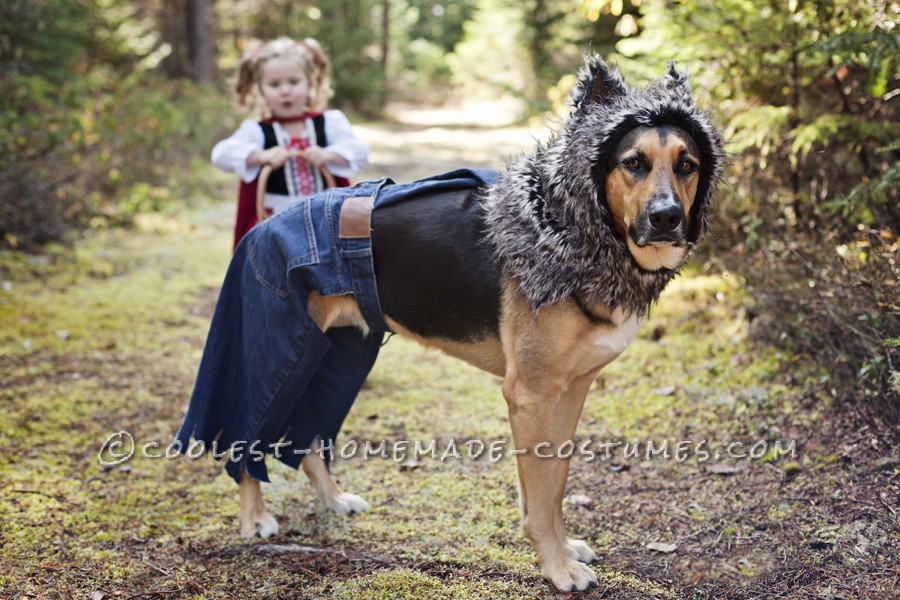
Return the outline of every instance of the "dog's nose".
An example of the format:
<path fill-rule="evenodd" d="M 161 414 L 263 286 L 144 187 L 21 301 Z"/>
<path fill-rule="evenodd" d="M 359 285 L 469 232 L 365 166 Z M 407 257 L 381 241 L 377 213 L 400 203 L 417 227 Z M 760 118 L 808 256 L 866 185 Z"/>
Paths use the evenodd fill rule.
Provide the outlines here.
<path fill-rule="evenodd" d="M 676 205 L 671 204 L 661 207 L 652 209 L 648 216 L 652 228 L 658 232 L 670 232 L 677 228 L 681 222 L 683 217 L 683 213 L 682 208 Z"/>

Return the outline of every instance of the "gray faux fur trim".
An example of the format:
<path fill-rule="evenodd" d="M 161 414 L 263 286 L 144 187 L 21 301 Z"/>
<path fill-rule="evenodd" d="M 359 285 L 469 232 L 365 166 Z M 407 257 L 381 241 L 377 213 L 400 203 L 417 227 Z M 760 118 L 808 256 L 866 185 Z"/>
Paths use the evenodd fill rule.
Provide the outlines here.
<path fill-rule="evenodd" d="M 645 315 L 677 270 L 648 271 L 640 268 L 627 249 L 626 242 L 614 231 L 612 215 L 605 200 L 607 157 L 626 134 L 638 126 L 668 124 L 680 127 L 695 138 L 701 153 L 700 185 L 691 211 L 688 241 L 692 247 L 707 229 L 707 209 L 711 195 L 720 180 L 725 156 L 721 135 L 708 114 L 695 107 L 685 74 L 677 72 L 672 62 L 663 80 L 642 89 L 627 86 L 617 68 L 612 69 L 596 56 L 587 56 L 572 93 L 573 111 L 563 126 L 547 143 L 539 144 L 534 152 L 513 162 L 501 180 L 491 188 L 485 200 L 487 235 L 506 274 L 516 280 L 534 310 L 572 296 L 622 308 L 628 315 Z"/>

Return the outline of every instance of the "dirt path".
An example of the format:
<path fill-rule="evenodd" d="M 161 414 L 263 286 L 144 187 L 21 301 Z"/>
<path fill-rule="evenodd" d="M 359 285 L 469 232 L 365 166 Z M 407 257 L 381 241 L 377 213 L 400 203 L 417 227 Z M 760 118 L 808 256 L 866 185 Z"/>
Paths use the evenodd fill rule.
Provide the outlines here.
<path fill-rule="evenodd" d="M 210 171 L 201 175 L 201 188 L 228 201 L 200 200 L 199 207 L 167 217 L 144 217 L 135 231 L 104 231 L 70 249 L 51 249 L 44 257 L 0 254 L 0 598 L 543 598 L 560 596 L 541 581 L 533 553 L 519 533 L 514 460 L 472 459 L 478 441 L 511 448 L 499 380 L 439 354 L 392 338 L 347 421 L 342 442 L 386 442 L 389 454 L 407 440 L 406 457 L 339 459 L 334 469 L 343 487 L 368 499 L 371 511 L 349 518 L 322 513 L 302 475 L 275 465 L 266 497 L 282 528 L 277 539 L 247 542 L 236 536 L 237 490 L 209 457 L 194 461 L 159 458 L 182 417 L 229 251 L 234 181 Z M 815 376 L 802 361 L 749 341 L 743 289 L 736 274 L 711 274 L 696 264 L 672 286 L 625 355 L 606 370 L 590 393 L 573 458 L 566 517 L 571 533 L 596 548 L 601 586 L 583 598 L 896 598 L 900 559 L 898 488 L 900 461 L 863 431 L 840 437 L 830 413 L 817 394 Z M 389 175 L 402 182 L 462 165 L 500 167 L 504 156 L 532 147 L 528 129 L 487 129 L 441 123 L 441 115 L 418 114 L 405 125 L 371 124 L 359 129 L 376 150 L 366 176 Z M 104 467 L 97 455 L 104 441 L 120 430 L 135 439 L 136 457 Z M 428 449 L 433 440 L 433 452 L 408 463 L 415 442 Z"/>

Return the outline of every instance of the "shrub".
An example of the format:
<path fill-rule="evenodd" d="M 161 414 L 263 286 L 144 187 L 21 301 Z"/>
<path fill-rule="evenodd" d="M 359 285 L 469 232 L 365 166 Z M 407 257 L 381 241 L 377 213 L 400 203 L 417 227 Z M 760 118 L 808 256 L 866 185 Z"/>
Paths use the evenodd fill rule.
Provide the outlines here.
<path fill-rule="evenodd" d="M 900 336 L 900 308 L 898 302 L 900 263 L 900 157 L 898 113 L 900 37 L 896 30 L 897 5 L 881 0 L 864 3 L 839 0 L 823 3 L 801 0 L 757 5 L 739 0 L 651 0 L 641 4 L 641 34 L 618 45 L 619 50 L 631 57 L 621 59 L 629 71 L 653 75 L 673 58 L 693 73 L 695 83 L 708 94 L 708 103 L 722 118 L 734 157 L 729 174 L 730 191 L 722 207 L 717 253 L 744 275 L 758 303 L 759 324 L 754 328 L 762 338 L 802 350 L 819 364 L 821 384 L 834 395 L 861 409 L 884 430 L 900 433 L 900 358 L 895 340 Z"/>
<path fill-rule="evenodd" d="M 900 313 L 900 239 L 890 231 L 864 227 L 850 243 L 813 245 L 786 232 L 783 238 L 773 236 L 763 241 L 759 250 L 739 255 L 748 262 L 741 267 L 747 275 L 749 288 L 757 303 L 757 322 L 751 327 L 756 339 L 789 346 L 814 358 L 818 365 L 818 384 L 840 402 L 856 408 L 860 415 L 875 425 L 874 430 L 900 436 Z"/>
<path fill-rule="evenodd" d="M 0 247 L 30 247 L 65 238 L 67 233 L 85 226 L 128 222 L 136 211 L 161 207 L 165 193 L 161 191 L 173 167 L 183 165 L 195 155 L 208 156 L 212 142 L 221 135 L 233 111 L 223 93 L 186 82 L 164 80 L 153 72 L 154 56 L 132 50 L 113 34 L 123 22 L 135 26 L 129 14 L 86 0 L 44 0 L 37 2 L 14 0 L 0 7 L 0 82 L 4 91 L 0 98 Z M 142 39 L 131 28 L 131 40 Z"/>

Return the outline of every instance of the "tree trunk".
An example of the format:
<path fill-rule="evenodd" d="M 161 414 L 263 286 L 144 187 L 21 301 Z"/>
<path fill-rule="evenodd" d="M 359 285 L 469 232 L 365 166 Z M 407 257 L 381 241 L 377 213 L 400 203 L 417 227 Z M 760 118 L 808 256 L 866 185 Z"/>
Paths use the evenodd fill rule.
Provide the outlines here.
<path fill-rule="evenodd" d="M 800 124 L 800 70 L 799 63 L 800 59 L 799 36 L 796 23 L 791 22 L 791 41 L 789 94 L 790 116 L 788 121 L 791 131 L 789 138 L 793 139 Z M 796 165 L 792 160 L 790 178 L 792 196 L 792 205 L 798 228 L 806 228 L 807 214 L 806 207 L 803 206 L 800 191 L 801 182 L 800 173 L 800 158 L 796 156 Z"/>
<path fill-rule="evenodd" d="M 388 69 L 389 69 L 388 63 L 390 43 L 390 0 L 382 0 L 382 28 L 381 51 L 381 64 L 383 77 L 385 82 L 382 88 L 381 99 L 381 105 L 384 106 L 387 101 L 387 93 L 389 85 Z"/>
<path fill-rule="evenodd" d="M 177 79 L 189 76 L 189 63 L 186 48 L 186 37 L 187 31 L 184 25 L 186 18 L 186 7 L 185 0 L 162 0 L 158 16 L 159 29 L 161 40 L 169 46 L 171 50 L 169 55 L 162 61 L 161 68 L 168 78 Z"/>
<path fill-rule="evenodd" d="M 198 83 L 212 83 L 214 74 L 210 35 L 207 19 L 207 0 L 187 0 L 187 37 L 191 79 Z"/>

